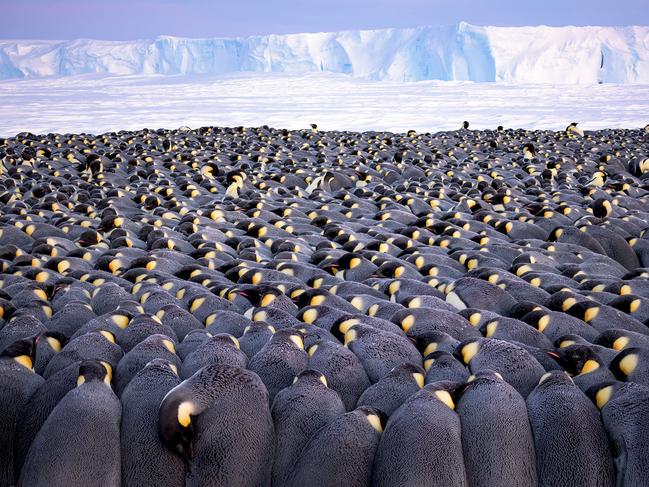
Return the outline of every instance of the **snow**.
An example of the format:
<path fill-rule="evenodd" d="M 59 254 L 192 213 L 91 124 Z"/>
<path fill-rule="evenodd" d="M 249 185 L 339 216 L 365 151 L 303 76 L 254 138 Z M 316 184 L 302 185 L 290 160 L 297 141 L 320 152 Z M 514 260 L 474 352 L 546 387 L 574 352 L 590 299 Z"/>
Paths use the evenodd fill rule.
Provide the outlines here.
<path fill-rule="evenodd" d="M 482 27 L 462 23 L 452 26 L 261 36 L 225 39 L 188 39 L 163 36 L 153 40 L 121 41 L 102 41 L 83 39 L 68 41 L 0 41 L 0 79 L 7 79 L 88 74 L 144 75 L 149 74 L 176 75 L 219 75 L 235 72 L 262 72 L 301 74 L 319 72 L 339 73 L 369 80 L 410 81 L 435 80 L 460 81 L 496 81 L 534 83 L 649 83 L 649 27 Z"/>
<path fill-rule="evenodd" d="M 10 80 L 0 81 L 0 136 L 10 136 L 23 131 L 38 133 L 59 132 L 83 132 L 98 133 L 129 129 L 210 125 L 231 126 L 254 126 L 267 125 L 286 128 L 305 128 L 312 122 L 327 130 L 437 131 L 459 128 L 463 120 L 470 120 L 472 129 L 493 128 L 501 124 L 507 127 L 562 130 L 572 121 L 578 121 L 584 129 L 644 127 L 649 121 L 649 85 L 629 84 L 556 85 L 550 84 L 488 83 L 429 81 L 411 82 L 359 79 L 340 74 L 237 73 L 224 75 L 178 76 L 144 75 L 113 76 L 91 75 Z M 305 52 L 320 48 L 315 41 L 300 48 Z M 456 72 L 467 68 L 463 65 L 454 65 Z"/>

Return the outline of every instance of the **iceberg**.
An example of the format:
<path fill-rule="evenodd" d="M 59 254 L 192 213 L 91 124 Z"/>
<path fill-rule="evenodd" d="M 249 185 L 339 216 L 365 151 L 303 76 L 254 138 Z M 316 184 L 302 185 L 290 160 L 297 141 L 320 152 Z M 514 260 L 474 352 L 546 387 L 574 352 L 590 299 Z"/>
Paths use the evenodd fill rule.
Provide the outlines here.
<path fill-rule="evenodd" d="M 257 36 L 238 38 L 193 39 L 163 36 L 151 40 L 109 41 L 82 39 L 67 41 L 0 41 L 0 79 L 30 78 L 89 74 L 124 75 L 215 75 L 237 72 L 291 73 L 295 74 L 319 72 L 338 73 L 369 80 L 410 81 L 436 80 L 455 81 L 571 84 L 624 83 L 649 83 L 649 27 L 632 26 L 628 27 L 507 27 L 475 26 L 463 22 L 456 25 L 410 28 Z"/>

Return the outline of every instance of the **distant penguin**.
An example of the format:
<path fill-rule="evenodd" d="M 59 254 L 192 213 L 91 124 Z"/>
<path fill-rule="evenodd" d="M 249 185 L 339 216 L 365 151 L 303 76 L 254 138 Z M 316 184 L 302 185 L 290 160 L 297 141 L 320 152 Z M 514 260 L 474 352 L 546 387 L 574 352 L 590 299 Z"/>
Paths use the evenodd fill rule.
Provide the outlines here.
<path fill-rule="evenodd" d="M 319 429 L 345 413 L 345 407 L 339 395 L 333 390 L 328 388 L 326 378 L 319 372 L 308 369 L 299 374 L 292 385 L 284 389 L 277 394 L 271 408 L 271 412 L 275 426 L 276 437 L 277 441 L 273 466 L 273 485 L 284 485 L 295 461 L 303 448 L 308 441 Z"/>
<path fill-rule="evenodd" d="M 191 487 L 199 487 L 269 485 L 275 446 L 274 429 L 268 403 L 268 394 L 262 381 L 254 372 L 234 367 L 218 365 L 205 367 L 170 391 L 162 401 L 159 411 L 159 433 L 164 445 L 191 463 L 185 485 Z"/>
<path fill-rule="evenodd" d="M 306 444 L 295 462 L 285 485 L 289 487 L 297 487 L 315 485 L 325 487 L 366 486 L 371 484 L 375 455 L 384 427 L 382 413 L 373 409 L 362 407 L 338 417 L 325 425 L 316 432 Z"/>
<path fill-rule="evenodd" d="M 387 425 L 376 453 L 372 478 L 372 485 L 378 487 L 395 487 L 399 486 L 422 487 L 437 485 L 464 487 L 469 486 L 463 457 L 460 420 L 455 410 L 454 393 L 459 384 L 447 382 L 438 382 L 426 386 L 411 397 L 393 413 Z"/>
<path fill-rule="evenodd" d="M 162 359 L 154 359 L 143 367 L 127 385 L 122 394 L 121 399 L 123 410 L 122 414 L 121 431 L 122 487 L 133 487 L 145 485 L 155 479 L 156 484 L 162 487 L 183 487 L 185 482 L 185 461 L 162 444 L 158 434 L 158 409 L 166 394 L 180 383 L 174 365 Z"/>
<path fill-rule="evenodd" d="M 576 122 L 572 122 L 566 127 L 565 131 L 567 135 L 572 136 L 576 136 L 583 137 L 584 135 L 584 131 L 580 128 L 578 127 L 578 123 Z"/>
<path fill-rule="evenodd" d="M 551 372 L 543 376 L 538 385 L 529 395 L 526 401 L 535 444 L 538 481 L 539 487 L 550 487 L 560 485 L 570 485 L 588 487 L 605 487 L 614 485 L 613 463 L 605 431 L 596 408 L 564 372 Z"/>
<path fill-rule="evenodd" d="M 470 378 L 457 403 L 456 410 L 460 417 L 464 458 L 470 487 L 478 487 L 537 486 L 534 442 L 529 422 L 525 401 L 519 393 L 496 373 L 492 371 L 484 370 Z"/>
<path fill-rule="evenodd" d="M 101 363 L 94 361 L 82 362 L 79 368 L 78 386 L 65 395 L 49 416 L 34 439 L 25 460 L 18 485 L 24 487 L 85 485 L 83 486 L 121 486 L 120 426 L 122 406 L 110 387 L 105 381 L 108 371 Z M 86 453 L 83 460 L 70 465 L 69 460 L 76 457 L 79 451 Z M 90 452 L 102 452 L 98 455 L 89 454 Z"/>

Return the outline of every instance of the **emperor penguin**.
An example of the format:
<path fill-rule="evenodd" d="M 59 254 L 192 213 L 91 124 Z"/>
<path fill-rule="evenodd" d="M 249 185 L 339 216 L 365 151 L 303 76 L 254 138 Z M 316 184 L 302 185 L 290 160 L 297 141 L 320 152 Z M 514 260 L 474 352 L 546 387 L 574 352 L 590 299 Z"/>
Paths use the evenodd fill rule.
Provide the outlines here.
<path fill-rule="evenodd" d="M 22 469 L 18 486 L 23 487 L 44 487 L 49 486 L 60 487 L 74 485 L 120 487 L 121 480 L 120 424 L 122 408 L 119 400 L 108 383 L 109 377 L 106 367 L 98 361 L 83 361 L 79 367 L 78 386 L 66 394 L 49 416 L 37 434 L 29 450 Z M 81 461 L 71 463 L 69 459 L 78 457 L 80 451 L 84 453 Z"/>
<path fill-rule="evenodd" d="M 171 450 L 190 463 L 185 485 L 191 487 L 213 487 L 225 485 L 239 487 L 254 485 L 269 486 L 270 482 L 275 445 L 275 434 L 268 401 L 268 392 L 258 375 L 249 370 L 223 365 L 207 365 L 171 390 L 163 399 L 159 409 L 159 434 L 163 443 Z"/>

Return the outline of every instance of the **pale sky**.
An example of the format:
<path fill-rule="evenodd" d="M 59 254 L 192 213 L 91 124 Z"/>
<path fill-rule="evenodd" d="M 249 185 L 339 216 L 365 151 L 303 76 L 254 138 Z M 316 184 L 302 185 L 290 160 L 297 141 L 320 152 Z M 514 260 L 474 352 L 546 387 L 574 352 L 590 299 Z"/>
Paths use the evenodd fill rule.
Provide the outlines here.
<path fill-rule="evenodd" d="M 257 34 L 311 32 L 453 24 L 463 20 L 476 25 L 518 26 L 525 25 L 649 25 L 649 0 L 351 0 L 51 0 L 0 0 L 0 39 L 61 39 L 88 38 L 118 40 L 150 38 L 162 35 L 189 37 L 222 37 L 245 36 Z"/>

